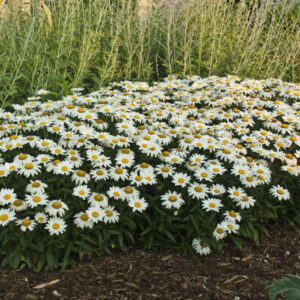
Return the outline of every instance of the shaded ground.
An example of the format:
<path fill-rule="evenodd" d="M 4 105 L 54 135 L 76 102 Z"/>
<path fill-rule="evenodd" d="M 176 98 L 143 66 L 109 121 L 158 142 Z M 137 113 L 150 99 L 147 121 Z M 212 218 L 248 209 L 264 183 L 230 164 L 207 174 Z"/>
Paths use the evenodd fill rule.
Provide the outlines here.
<path fill-rule="evenodd" d="M 85 260 L 78 264 L 75 270 L 35 273 L 27 269 L 17 272 L 7 268 L 0 270 L 0 299 L 6 300 L 69 299 L 126 299 L 130 300 L 159 299 L 232 299 L 264 299 L 268 299 L 266 287 L 273 279 L 277 279 L 287 274 L 300 274 L 300 232 L 293 232 L 273 230 L 270 237 L 262 236 L 260 246 L 247 241 L 242 251 L 229 241 L 222 253 L 209 255 L 202 266 L 190 255 L 183 257 L 176 252 L 172 251 L 159 255 L 138 250 L 133 250 L 128 253 L 117 253 L 112 256 L 99 257 Z M 37 286 L 44 283 L 51 283 L 45 287 Z"/>

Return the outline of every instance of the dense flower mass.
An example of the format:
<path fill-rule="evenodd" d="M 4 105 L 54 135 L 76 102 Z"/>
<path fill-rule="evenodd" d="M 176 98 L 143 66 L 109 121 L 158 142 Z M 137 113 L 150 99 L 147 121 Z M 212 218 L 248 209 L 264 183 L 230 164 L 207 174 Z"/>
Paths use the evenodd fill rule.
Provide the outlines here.
<path fill-rule="evenodd" d="M 92 229 L 100 224 L 108 227 L 119 221 L 123 214 L 146 214 L 151 207 L 158 206 L 168 214 L 176 216 L 180 211 L 197 205 L 203 215 L 213 215 L 214 225 L 210 230 L 210 237 L 218 241 L 229 235 L 238 233 L 244 210 L 251 209 L 258 202 L 252 191 L 262 186 L 266 196 L 278 201 L 288 201 L 291 195 L 287 187 L 277 179 L 281 176 L 300 176 L 298 161 L 300 153 L 300 84 L 287 83 L 275 78 L 264 80 L 241 80 L 235 76 L 202 78 L 194 76 L 181 80 L 169 75 L 163 82 L 155 82 L 152 87 L 143 82 L 129 82 L 113 83 L 109 86 L 87 95 L 81 95 L 81 89 L 74 89 L 72 94 L 55 101 L 49 100 L 51 93 L 41 89 L 33 100 L 29 100 L 23 105 L 14 105 L 8 112 L 0 108 L 0 226 L 4 227 L 14 224 L 20 231 L 32 231 L 43 228 L 51 235 L 60 235 L 73 228 L 79 230 Z M 211 252 L 207 237 L 195 237 L 191 244 L 198 253 L 206 255 Z M 274 165 L 279 169 L 275 177 Z"/>

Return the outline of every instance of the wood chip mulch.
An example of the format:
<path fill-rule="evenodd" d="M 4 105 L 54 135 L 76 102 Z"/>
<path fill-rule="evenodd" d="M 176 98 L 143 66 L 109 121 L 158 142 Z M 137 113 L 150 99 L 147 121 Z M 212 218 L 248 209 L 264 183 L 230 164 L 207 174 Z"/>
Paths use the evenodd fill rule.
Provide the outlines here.
<path fill-rule="evenodd" d="M 160 255 L 138 249 L 132 250 L 126 253 L 115 253 L 111 256 L 96 257 L 82 261 L 78 264 L 74 270 L 35 273 L 28 269 L 17 272 L 8 268 L 0 269 L 0 299 L 7 300 L 68 299 L 94 299 L 120 299 L 124 300 L 169 299 L 217 299 L 234 299 L 238 300 L 249 299 L 268 299 L 267 287 L 274 279 L 278 279 L 287 274 L 300 274 L 300 231 L 272 230 L 269 237 L 263 235 L 258 246 L 249 241 L 245 242 L 243 250 L 238 249 L 233 243 L 228 242 L 221 253 L 212 254 L 204 259 L 202 266 L 190 255 L 182 256 L 173 250 Z"/>

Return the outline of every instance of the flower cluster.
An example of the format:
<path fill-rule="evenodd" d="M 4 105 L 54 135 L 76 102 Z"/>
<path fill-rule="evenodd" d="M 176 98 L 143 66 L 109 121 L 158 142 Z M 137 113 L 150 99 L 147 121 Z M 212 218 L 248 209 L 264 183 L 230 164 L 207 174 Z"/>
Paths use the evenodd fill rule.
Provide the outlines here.
<path fill-rule="evenodd" d="M 73 94 L 56 101 L 48 100 L 48 91 L 41 90 L 23 105 L 14 105 L 10 111 L 0 110 L 0 207 L 0 225 L 16 224 L 22 231 L 31 231 L 38 227 L 46 229 L 51 235 L 64 233 L 68 227 L 87 228 L 91 230 L 100 223 L 116 223 L 122 215 L 118 207 L 125 204 L 132 213 L 144 213 L 153 203 L 146 190 L 157 196 L 159 205 L 168 212 L 175 214 L 189 203 L 199 203 L 204 214 L 215 214 L 216 225 L 211 230 L 212 237 L 218 241 L 230 234 L 238 234 L 243 211 L 252 208 L 258 200 L 251 194 L 253 189 L 264 185 L 266 193 L 280 201 L 290 199 L 289 190 L 273 182 L 272 165 L 280 165 L 280 170 L 290 176 L 299 176 L 300 170 L 296 160 L 300 157 L 300 134 L 296 132 L 300 127 L 300 85 L 281 81 L 273 78 L 265 80 L 242 80 L 235 76 L 202 78 L 194 76 L 181 80 L 169 75 L 164 81 L 155 83 L 151 86 L 142 82 L 128 82 L 114 83 L 88 95 L 81 95 L 82 88 L 73 89 Z M 191 243 L 199 254 L 209 254 L 210 250 L 208 243 L 201 238 L 195 238 Z"/>

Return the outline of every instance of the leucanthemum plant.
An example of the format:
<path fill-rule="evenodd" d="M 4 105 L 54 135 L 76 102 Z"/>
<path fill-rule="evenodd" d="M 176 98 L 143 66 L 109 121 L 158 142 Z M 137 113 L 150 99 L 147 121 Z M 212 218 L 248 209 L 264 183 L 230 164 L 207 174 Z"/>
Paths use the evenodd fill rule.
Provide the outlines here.
<path fill-rule="evenodd" d="M 273 79 L 259 80 L 242 80 L 235 76 L 202 78 L 194 76 L 183 79 L 170 76 L 161 82 L 156 82 L 151 86 L 145 83 L 125 82 L 110 85 L 86 96 L 73 90 L 73 94 L 56 101 L 51 101 L 47 90 L 37 91 L 38 97 L 29 99 L 24 105 L 16 105 L 6 111 L 0 108 L 0 235 L 2 266 L 10 265 L 15 268 L 27 266 L 39 270 L 45 265 L 49 269 L 74 265 L 77 256 L 110 253 L 116 245 L 124 251 L 137 242 L 147 249 L 176 247 L 184 252 L 193 251 L 205 256 L 215 250 L 220 250 L 228 237 L 240 246 L 242 236 L 258 241 L 259 229 L 267 233 L 266 225 L 268 221 L 283 218 L 288 222 L 299 221 L 299 204 L 296 200 L 299 192 L 300 109 L 299 97 L 291 97 L 300 92 L 300 85 Z M 282 90 L 294 90 L 293 94 L 283 94 Z"/>

